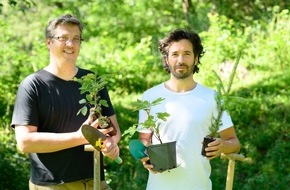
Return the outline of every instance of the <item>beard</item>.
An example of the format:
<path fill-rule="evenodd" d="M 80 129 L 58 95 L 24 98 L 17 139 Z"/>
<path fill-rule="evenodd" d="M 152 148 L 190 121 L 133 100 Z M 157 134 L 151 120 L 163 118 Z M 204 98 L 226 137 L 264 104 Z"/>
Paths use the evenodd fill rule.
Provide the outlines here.
<path fill-rule="evenodd" d="M 185 64 L 181 63 L 182 64 L 178 64 L 174 66 L 169 65 L 170 72 L 175 78 L 180 79 L 184 79 L 189 77 L 192 76 L 195 65 L 195 64 L 189 66 Z"/>

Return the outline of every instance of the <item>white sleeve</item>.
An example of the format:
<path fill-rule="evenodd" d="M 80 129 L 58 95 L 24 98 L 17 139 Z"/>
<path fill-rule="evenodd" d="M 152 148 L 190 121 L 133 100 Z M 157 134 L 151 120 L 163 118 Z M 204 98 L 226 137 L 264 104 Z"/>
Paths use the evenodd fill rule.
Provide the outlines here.
<path fill-rule="evenodd" d="M 228 112 L 224 111 L 226 112 L 223 112 L 223 114 L 221 118 L 222 124 L 219 128 L 218 132 L 220 132 L 224 130 L 233 126 L 233 123 L 231 118 Z"/>

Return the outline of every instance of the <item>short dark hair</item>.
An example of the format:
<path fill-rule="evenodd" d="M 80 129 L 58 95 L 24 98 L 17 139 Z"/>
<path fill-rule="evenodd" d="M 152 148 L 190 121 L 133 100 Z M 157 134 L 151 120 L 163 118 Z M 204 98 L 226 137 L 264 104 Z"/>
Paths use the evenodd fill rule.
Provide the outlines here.
<path fill-rule="evenodd" d="M 66 15 L 61 16 L 54 19 L 50 21 L 46 27 L 45 34 L 46 38 L 53 38 L 54 33 L 53 35 L 55 29 L 56 29 L 58 25 L 76 25 L 78 26 L 81 33 L 81 36 L 79 37 L 82 37 L 83 24 L 82 23 L 78 18 L 70 14 L 66 14 Z"/>
<path fill-rule="evenodd" d="M 198 57 L 198 62 L 200 65 L 200 59 L 203 55 L 204 53 L 203 46 L 201 42 L 201 40 L 198 34 L 185 29 L 177 29 L 173 31 L 170 34 L 163 39 L 159 41 L 158 46 L 159 51 L 161 52 L 165 70 L 170 73 L 170 71 L 167 63 L 168 51 L 169 47 L 173 42 L 177 42 L 181 40 L 186 39 L 190 41 L 192 43 L 194 55 Z M 197 65 L 195 65 L 195 67 L 193 71 L 193 73 L 198 73 L 199 69 Z"/>

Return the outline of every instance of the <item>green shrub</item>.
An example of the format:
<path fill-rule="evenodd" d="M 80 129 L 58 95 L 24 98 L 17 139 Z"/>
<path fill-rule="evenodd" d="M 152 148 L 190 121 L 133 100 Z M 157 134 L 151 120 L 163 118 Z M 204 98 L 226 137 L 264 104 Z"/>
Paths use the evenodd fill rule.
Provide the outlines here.
<path fill-rule="evenodd" d="M 29 165 L 28 158 L 24 155 L 20 153 L 16 150 L 16 145 L 15 141 L 14 134 L 8 130 L 2 130 L 4 131 L 0 131 L 0 169 L 1 173 L 0 178 L 0 189 L 7 190 L 13 189 L 18 190 L 28 189 L 29 171 Z"/>

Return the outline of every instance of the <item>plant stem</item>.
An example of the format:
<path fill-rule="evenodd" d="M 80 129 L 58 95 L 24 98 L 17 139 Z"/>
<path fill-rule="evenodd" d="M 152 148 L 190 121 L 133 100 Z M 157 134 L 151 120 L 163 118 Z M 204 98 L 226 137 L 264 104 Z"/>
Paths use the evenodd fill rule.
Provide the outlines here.
<path fill-rule="evenodd" d="M 156 131 L 154 134 L 157 139 L 159 140 L 160 144 L 164 144 L 163 143 L 159 134 L 160 133 L 156 133 Z"/>
<path fill-rule="evenodd" d="M 232 84 L 233 84 L 233 80 L 236 73 L 237 67 L 239 63 L 240 58 L 242 53 L 242 49 L 238 54 L 237 58 L 236 59 L 236 63 L 235 61 L 234 67 L 232 71 L 230 76 L 229 81 L 228 87 L 226 93 L 227 94 L 230 92 Z"/>

